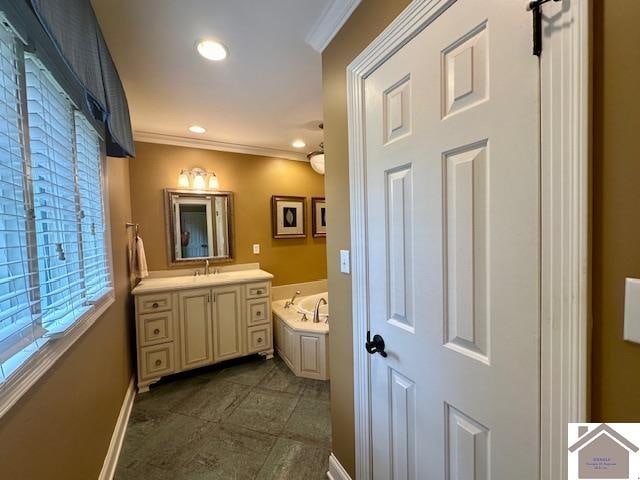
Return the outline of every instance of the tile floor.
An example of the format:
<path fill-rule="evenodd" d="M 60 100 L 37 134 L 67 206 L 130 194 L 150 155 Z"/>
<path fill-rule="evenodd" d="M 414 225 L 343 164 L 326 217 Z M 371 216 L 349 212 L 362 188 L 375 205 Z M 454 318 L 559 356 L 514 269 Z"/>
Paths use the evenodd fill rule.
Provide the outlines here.
<path fill-rule="evenodd" d="M 329 383 L 295 377 L 279 357 L 270 360 L 252 357 L 185 374 L 152 387 L 151 391 L 136 397 L 114 480 L 294 479 L 325 479 L 330 451 L 331 428 L 330 421 Z"/>

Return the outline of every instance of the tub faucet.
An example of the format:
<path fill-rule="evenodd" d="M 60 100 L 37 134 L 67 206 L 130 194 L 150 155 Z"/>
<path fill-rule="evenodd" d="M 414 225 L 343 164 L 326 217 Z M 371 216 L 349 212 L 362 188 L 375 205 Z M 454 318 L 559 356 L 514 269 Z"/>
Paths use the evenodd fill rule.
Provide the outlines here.
<path fill-rule="evenodd" d="M 322 303 L 324 303 L 324 305 L 327 305 L 327 302 L 325 298 L 321 297 L 317 302 L 315 308 L 314 307 L 313 323 L 319 323 L 320 321 L 320 315 L 319 310 Z"/>
<path fill-rule="evenodd" d="M 209 259 L 206 259 L 205 262 L 205 266 L 204 273 L 205 275 L 209 275 L 210 273 L 210 264 Z"/>
<path fill-rule="evenodd" d="M 290 306 L 294 304 L 295 299 L 302 293 L 299 290 L 295 292 L 296 293 L 292 296 L 291 300 L 286 301 L 284 308 L 286 309 L 290 308 Z"/>

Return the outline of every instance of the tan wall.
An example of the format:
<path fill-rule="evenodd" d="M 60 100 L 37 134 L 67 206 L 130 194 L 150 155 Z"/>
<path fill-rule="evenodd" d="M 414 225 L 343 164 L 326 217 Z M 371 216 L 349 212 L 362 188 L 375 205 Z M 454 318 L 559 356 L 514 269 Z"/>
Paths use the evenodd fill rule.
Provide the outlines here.
<path fill-rule="evenodd" d="M 593 102 L 594 114 L 593 197 L 593 303 L 592 416 L 594 421 L 640 421 L 640 345 L 623 341 L 624 277 L 640 278 L 640 223 L 638 213 L 640 202 L 640 144 L 637 139 L 640 128 L 640 98 L 635 91 L 640 83 L 640 56 L 638 52 L 640 33 L 637 23 L 640 18 L 640 3 L 636 0 L 594 0 L 594 89 Z"/>
<path fill-rule="evenodd" d="M 322 54 L 323 77 L 326 174 L 326 194 L 328 205 L 328 227 L 327 248 L 331 319 L 331 339 L 330 348 L 332 404 L 332 448 L 338 460 L 355 479 L 355 447 L 354 432 L 352 323 L 351 316 L 351 277 L 339 272 L 339 249 L 350 249 L 348 142 L 346 82 L 346 67 L 408 4 L 410 0 L 364 0 Z"/>
<path fill-rule="evenodd" d="M 259 156 L 147 143 L 136 143 L 137 157 L 131 164 L 131 196 L 134 221 L 140 225 L 140 234 L 144 241 L 149 270 L 163 270 L 169 268 L 165 232 L 165 188 L 177 188 L 177 178 L 180 170 L 197 167 L 216 172 L 220 183 L 220 190 L 234 191 L 235 223 L 235 263 L 259 262 L 262 268 L 274 274 L 274 285 L 280 285 L 311 281 L 326 278 L 326 258 L 325 239 L 311 237 L 311 196 L 324 197 L 324 177 L 314 172 L 308 163 Z M 273 239 L 271 229 L 271 195 L 291 195 L 307 197 L 307 239 Z M 254 243 L 261 244 L 261 254 L 254 255 L 251 248 Z"/>
<path fill-rule="evenodd" d="M 132 376 L 130 302 L 126 257 L 126 233 L 123 225 L 130 217 L 128 159 L 108 159 L 108 171 L 115 277 L 116 301 L 92 327 L 57 363 L 0 421 L 0 478 L 26 480 L 84 480 L 98 478 L 129 381 Z"/>

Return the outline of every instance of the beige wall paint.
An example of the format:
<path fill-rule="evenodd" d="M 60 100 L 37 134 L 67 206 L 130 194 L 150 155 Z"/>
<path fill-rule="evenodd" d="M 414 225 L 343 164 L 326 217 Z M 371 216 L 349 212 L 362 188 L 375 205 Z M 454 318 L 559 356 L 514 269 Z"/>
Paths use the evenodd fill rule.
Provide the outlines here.
<path fill-rule="evenodd" d="M 640 224 L 638 220 L 638 206 L 640 202 L 640 145 L 637 140 L 640 129 L 640 97 L 634 93 L 640 81 L 640 32 L 637 22 L 640 17 L 640 3 L 636 0 L 594 0 L 594 18 L 593 170 L 593 280 L 592 399 L 592 417 L 594 421 L 640 421 L 640 345 L 623 341 L 624 289 L 624 277 L 640 278 Z"/>
<path fill-rule="evenodd" d="M 328 235 L 327 239 L 328 281 L 330 295 L 331 327 L 330 358 L 331 366 L 332 450 L 351 476 L 355 478 L 355 459 L 352 324 L 351 277 L 339 272 L 339 249 L 350 249 L 348 142 L 346 80 L 346 67 L 408 4 L 410 0 L 364 0 L 322 54 L 324 109 L 326 173 L 326 194 L 328 205 Z"/>
<path fill-rule="evenodd" d="M 0 421 L 0 478 L 21 480 L 84 480 L 97 478 L 102 466 L 129 381 L 133 373 L 133 363 L 131 355 L 131 310 L 126 255 L 127 240 L 124 224 L 131 216 L 129 192 L 129 159 L 107 159 L 115 279 L 116 301 L 92 327 L 22 399 Z"/>
<path fill-rule="evenodd" d="M 220 183 L 220 190 L 234 191 L 235 223 L 235 263 L 259 262 L 262 268 L 274 274 L 274 286 L 317 280 L 326 278 L 326 243 L 324 238 L 312 238 L 311 233 L 311 197 L 324 197 L 324 177 L 314 172 L 308 163 L 288 160 L 251 155 L 147 143 L 136 143 L 137 158 L 131 162 L 131 196 L 134 221 L 140 225 L 140 234 L 144 241 L 149 270 L 168 270 L 167 249 L 165 235 L 165 188 L 177 188 L 177 178 L 180 170 L 197 167 L 216 172 Z M 291 195 L 307 197 L 307 239 L 273 239 L 271 231 L 271 195 Z M 261 254 L 254 255 L 251 248 L 254 243 L 261 244 Z"/>

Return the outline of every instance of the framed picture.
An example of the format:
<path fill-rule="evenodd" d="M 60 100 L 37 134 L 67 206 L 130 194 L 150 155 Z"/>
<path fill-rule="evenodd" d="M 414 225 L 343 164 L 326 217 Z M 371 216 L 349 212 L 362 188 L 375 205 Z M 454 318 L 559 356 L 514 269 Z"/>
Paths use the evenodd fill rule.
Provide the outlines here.
<path fill-rule="evenodd" d="M 313 237 L 326 237 L 326 202 L 324 197 L 312 197 L 312 233 Z"/>
<path fill-rule="evenodd" d="M 302 238 L 306 237 L 305 221 L 306 197 L 284 196 L 272 196 L 272 228 L 273 238 Z"/>

